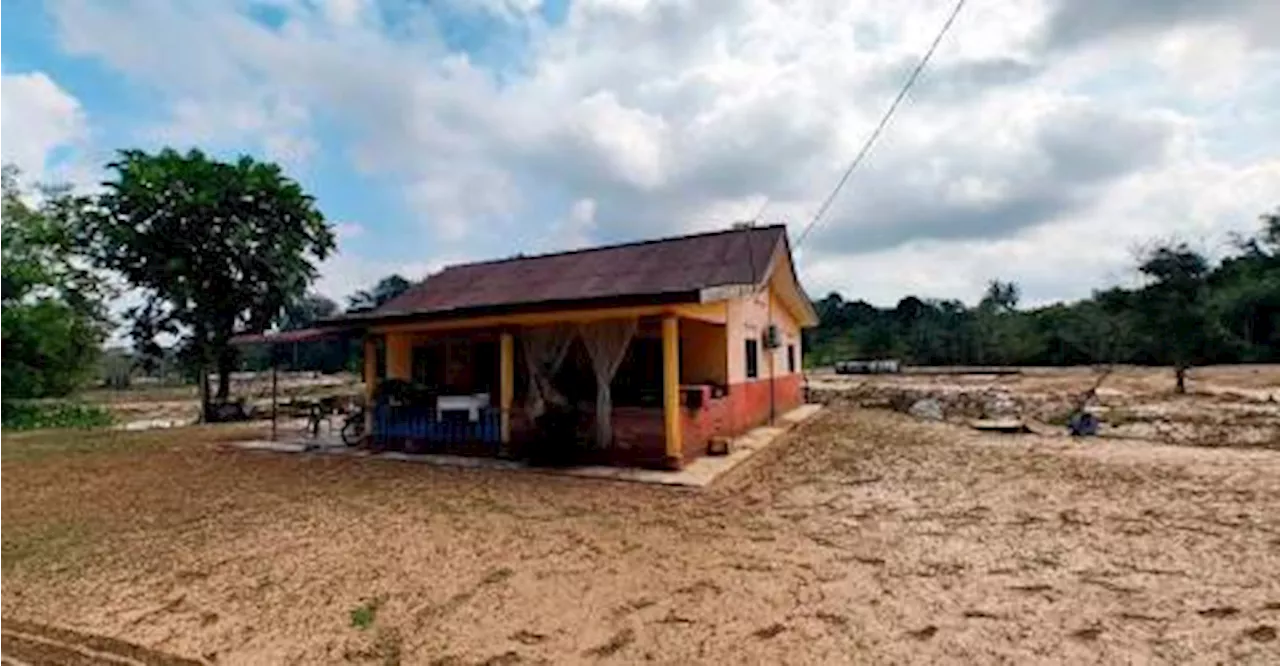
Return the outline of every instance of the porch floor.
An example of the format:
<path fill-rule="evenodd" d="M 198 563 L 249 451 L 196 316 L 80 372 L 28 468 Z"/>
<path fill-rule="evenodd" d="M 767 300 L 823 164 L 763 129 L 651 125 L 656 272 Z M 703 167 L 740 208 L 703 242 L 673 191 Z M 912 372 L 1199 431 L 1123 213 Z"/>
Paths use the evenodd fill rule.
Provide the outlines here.
<path fill-rule="evenodd" d="M 679 471 L 667 471 L 598 465 L 557 468 L 532 466 L 520 461 L 493 458 L 436 454 L 414 454 L 398 452 L 374 452 L 346 447 L 338 437 L 322 435 L 315 439 L 293 439 L 274 442 L 259 440 L 236 442 L 228 444 L 239 449 L 283 453 L 324 454 L 422 463 L 443 466 L 485 469 L 516 470 L 575 477 L 605 479 L 694 488 L 706 487 L 725 474 L 767 448 L 791 428 L 809 418 L 821 409 L 821 405 L 807 403 L 779 417 L 776 424 L 758 427 L 734 439 L 726 456 L 702 456 Z"/>

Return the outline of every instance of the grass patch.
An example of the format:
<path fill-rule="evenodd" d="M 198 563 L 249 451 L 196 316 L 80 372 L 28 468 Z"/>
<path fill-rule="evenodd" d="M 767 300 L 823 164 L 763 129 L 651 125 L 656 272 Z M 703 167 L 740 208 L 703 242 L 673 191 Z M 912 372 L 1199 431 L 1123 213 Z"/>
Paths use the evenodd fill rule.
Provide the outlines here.
<path fill-rule="evenodd" d="M 0 428 L 9 431 L 18 431 L 55 428 L 72 428 L 87 429 L 107 426 L 112 423 L 112 414 L 100 406 L 76 402 L 56 401 L 13 401 L 0 404 Z"/>
<path fill-rule="evenodd" d="M 159 448 L 179 443 L 184 445 L 242 439 L 262 430 L 261 424 L 227 424 L 223 425 L 208 425 L 135 432 L 105 429 L 87 431 L 70 429 L 44 430 L 6 434 L 0 444 L 0 455 L 4 463 L 31 462 L 64 456 L 103 453 L 120 454 Z"/>
<path fill-rule="evenodd" d="M 362 631 L 372 627 L 376 619 L 377 611 L 381 603 L 381 599 L 376 597 L 368 600 L 349 611 L 351 626 Z"/>
<path fill-rule="evenodd" d="M 94 453 L 123 453 L 162 446 L 173 441 L 172 434 L 167 438 L 157 437 L 152 433 L 133 433 L 114 431 L 106 431 L 87 433 L 65 430 L 49 430 L 20 436 L 6 436 L 0 447 L 4 463 L 31 462 L 71 455 L 78 455 Z"/>

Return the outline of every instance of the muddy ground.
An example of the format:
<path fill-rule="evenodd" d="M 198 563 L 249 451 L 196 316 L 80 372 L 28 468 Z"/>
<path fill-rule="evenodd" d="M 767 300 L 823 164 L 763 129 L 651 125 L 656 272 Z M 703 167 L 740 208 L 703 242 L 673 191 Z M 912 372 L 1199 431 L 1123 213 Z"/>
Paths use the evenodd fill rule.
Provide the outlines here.
<path fill-rule="evenodd" d="M 892 408 L 906 412 L 913 402 L 925 398 L 939 401 L 948 421 L 964 423 L 971 419 L 1017 416 L 1043 432 L 1063 431 L 1070 414 L 1079 407 L 1081 395 L 1097 385 L 1096 395 L 1087 403 L 1087 408 L 1101 419 L 1103 437 L 1127 438 L 1206 447 L 1259 447 L 1280 450 L 1280 366 L 1268 365 L 1207 366 L 1190 370 L 1187 395 L 1174 395 L 1174 375 L 1169 368 L 1126 367 L 1020 368 L 1009 374 L 963 374 L 912 369 L 897 375 L 837 375 L 826 371 L 810 374 L 810 398 L 823 403 Z"/>
<path fill-rule="evenodd" d="M 3 438 L 4 617 L 65 626 L 219 663 L 385 663 L 462 664 L 579 663 L 1015 663 L 1280 662 L 1280 451 L 1170 446 L 1138 441 L 985 435 L 952 424 L 920 423 L 888 410 L 830 407 L 780 443 L 775 456 L 702 493 L 493 470 L 444 469 L 394 462 L 242 452 L 218 444 L 245 433 L 212 427 L 132 434 L 108 433 L 106 443 L 63 446 L 48 433 Z"/>

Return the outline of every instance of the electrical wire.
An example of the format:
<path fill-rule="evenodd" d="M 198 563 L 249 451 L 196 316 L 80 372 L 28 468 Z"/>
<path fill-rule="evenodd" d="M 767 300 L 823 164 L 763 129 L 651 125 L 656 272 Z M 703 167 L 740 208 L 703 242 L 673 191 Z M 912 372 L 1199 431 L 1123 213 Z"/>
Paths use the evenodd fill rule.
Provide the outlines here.
<path fill-rule="evenodd" d="M 793 247 L 799 248 L 807 236 L 826 213 L 855 170 L 865 158 L 874 144 L 888 124 L 893 115 L 930 60 L 942 40 L 950 29 L 967 0 L 958 0 L 953 9 L 931 44 L 883 115 L 875 128 L 868 137 L 835 186 L 798 237 Z M 764 210 L 765 206 L 761 206 L 760 213 Z"/>

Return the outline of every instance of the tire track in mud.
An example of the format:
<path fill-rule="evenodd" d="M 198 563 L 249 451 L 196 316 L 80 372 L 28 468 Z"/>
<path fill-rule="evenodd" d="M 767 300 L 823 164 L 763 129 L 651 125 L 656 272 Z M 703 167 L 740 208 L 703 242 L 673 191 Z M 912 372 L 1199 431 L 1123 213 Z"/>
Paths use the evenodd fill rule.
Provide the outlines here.
<path fill-rule="evenodd" d="M 203 666 L 207 662 L 166 653 L 115 638 L 85 633 L 65 628 L 6 618 L 3 622 L 0 650 L 5 665 L 25 666 Z"/>

